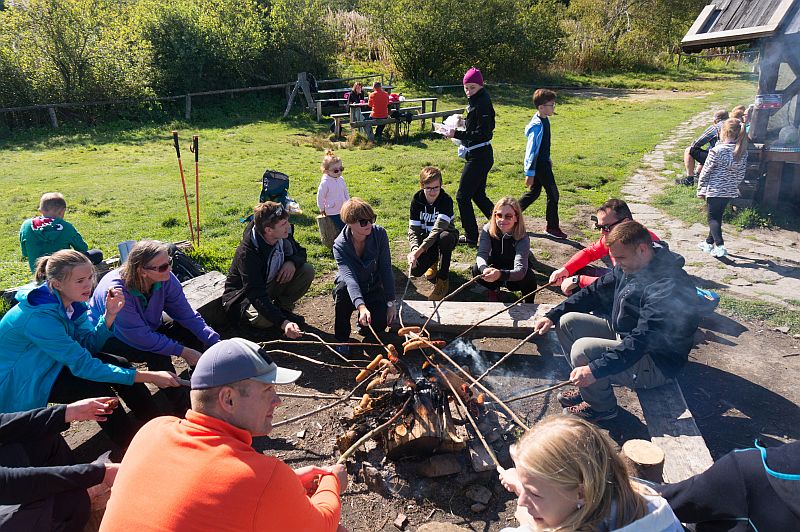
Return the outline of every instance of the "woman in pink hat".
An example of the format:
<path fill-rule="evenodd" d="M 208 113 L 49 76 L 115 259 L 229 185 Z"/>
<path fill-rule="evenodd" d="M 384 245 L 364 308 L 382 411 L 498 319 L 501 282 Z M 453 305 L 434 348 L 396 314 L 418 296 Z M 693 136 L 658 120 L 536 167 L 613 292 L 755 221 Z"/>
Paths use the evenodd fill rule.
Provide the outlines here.
<path fill-rule="evenodd" d="M 466 160 L 462 173 L 456 197 L 465 234 L 459 238 L 459 242 L 475 246 L 478 240 L 479 228 L 472 205 L 473 200 L 487 219 L 491 220 L 494 204 L 486 195 L 487 176 L 494 163 L 491 141 L 495 124 L 495 114 L 489 94 L 484 88 L 484 81 L 480 70 L 473 67 L 468 70 L 463 78 L 464 91 L 468 99 L 468 104 L 464 130 L 450 131 L 446 136 L 460 140 L 462 144 L 458 154 Z"/>

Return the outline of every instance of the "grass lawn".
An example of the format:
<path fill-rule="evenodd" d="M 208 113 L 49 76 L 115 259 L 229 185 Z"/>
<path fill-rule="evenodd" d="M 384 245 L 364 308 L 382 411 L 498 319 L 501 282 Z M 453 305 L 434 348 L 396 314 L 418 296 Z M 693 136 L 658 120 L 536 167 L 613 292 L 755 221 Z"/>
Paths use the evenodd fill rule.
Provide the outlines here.
<path fill-rule="evenodd" d="M 3 289 L 27 282 L 30 273 L 20 254 L 17 232 L 22 220 L 35 214 L 41 193 L 60 190 L 69 202 L 66 218 L 76 226 L 91 246 L 101 248 L 106 256 L 116 255 L 116 243 L 128 239 L 153 238 L 175 242 L 189 237 L 179 175 L 170 130 L 180 129 L 186 174 L 193 182 L 194 166 L 187 146 L 192 134 L 200 134 L 200 153 L 202 240 L 199 252 L 212 266 L 224 270 L 243 232 L 239 218 L 248 214 L 258 198 L 261 176 L 265 168 L 283 171 L 291 177 L 290 195 L 300 203 L 305 214 L 293 218 L 298 230 L 298 240 L 308 248 L 311 260 L 320 273 L 335 269 L 331 253 L 320 244 L 315 221 L 315 197 L 323 148 L 329 143 L 328 123 L 319 124 L 303 113 L 284 121 L 278 119 L 286 102 L 277 97 L 245 96 L 232 99 L 197 101 L 191 122 L 167 121 L 146 124 L 120 123 L 93 128 L 66 128 L 56 131 L 30 131 L 0 142 L 0 210 L 4 229 L 0 235 L 0 281 Z M 659 87 L 680 90 L 657 97 L 624 99 L 561 93 L 552 123 L 554 172 L 561 192 L 561 216 L 566 219 L 576 215 L 579 205 L 596 205 L 618 193 L 643 156 L 683 120 L 711 106 L 747 102 L 755 92 L 753 82 L 742 75 L 728 75 L 716 80 L 685 81 L 665 80 Z M 426 165 L 436 165 L 443 169 L 446 189 L 454 197 L 462 165 L 451 142 L 429 132 L 420 132 L 418 123 L 412 125 L 412 138 L 401 144 L 336 148 L 346 167 L 344 175 L 351 195 L 365 198 L 376 208 L 379 223 L 389 230 L 395 264 L 405 271 L 406 233 L 409 199 L 416 189 L 419 170 Z M 519 196 L 523 190 L 521 166 L 525 144 L 523 129 L 533 113 L 529 88 L 503 86 L 490 89 L 498 116 L 494 140 L 495 164 L 489 176 L 488 194 L 494 201 L 505 195 Z M 438 109 L 465 106 L 463 94 L 444 95 Z M 542 197 L 526 214 L 539 218 L 543 225 L 544 201 Z M 453 260 L 472 262 L 472 251 L 461 247 Z M 331 283 L 318 283 L 316 293 L 329 288 Z M 406 96 L 422 94 L 406 88 Z"/>

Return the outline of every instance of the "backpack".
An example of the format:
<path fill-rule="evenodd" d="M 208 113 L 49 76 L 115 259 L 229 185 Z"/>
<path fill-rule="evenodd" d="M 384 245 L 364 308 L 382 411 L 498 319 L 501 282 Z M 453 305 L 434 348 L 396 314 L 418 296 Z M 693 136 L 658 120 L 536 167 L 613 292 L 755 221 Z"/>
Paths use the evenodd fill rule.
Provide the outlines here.
<path fill-rule="evenodd" d="M 262 190 L 259 197 L 259 202 L 272 201 L 280 203 L 285 207 L 287 203 L 289 184 L 289 177 L 284 173 L 267 169 L 262 176 Z"/>
<path fill-rule="evenodd" d="M 169 245 L 169 254 L 172 259 L 172 272 L 182 283 L 190 279 L 200 276 L 208 272 L 200 265 L 173 244 Z"/>

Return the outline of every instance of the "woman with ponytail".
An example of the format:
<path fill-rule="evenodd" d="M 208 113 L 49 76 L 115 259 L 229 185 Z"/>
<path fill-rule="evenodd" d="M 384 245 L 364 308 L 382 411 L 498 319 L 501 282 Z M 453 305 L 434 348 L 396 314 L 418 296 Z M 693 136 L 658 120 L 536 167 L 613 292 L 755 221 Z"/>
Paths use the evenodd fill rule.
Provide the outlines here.
<path fill-rule="evenodd" d="M 715 257 L 723 257 L 727 255 L 721 229 L 723 214 L 728 203 L 739 196 L 738 186 L 745 177 L 747 161 L 745 126 L 739 119 L 727 119 L 722 125 L 720 133 L 720 141 L 710 150 L 698 180 L 697 196 L 706 201 L 709 232 L 707 239 L 697 244 L 699 248 Z"/>
<path fill-rule="evenodd" d="M 522 526 L 515 529 L 504 529 L 503 532 L 536 530 L 571 531 L 679 532 L 683 529 L 666 501 L 644 485 L 632 482 L 622 460 L 616 452 L 613 441 L 590 422 L 573 416 L 552 416 L 539 423 L 510 448 L 515 467 L 507 470 L 499 469 L 501 485 L 518 496 L 518 507 L 516 515 Z"/>
<path fill-rule="evenodd" d="M 115 319 L 125 303 L 121 290 L 111 288 L 106 295 L 106 311 L 94 327 L 87 318 L 87 302 L 92 295 L 95 274 L 93 265 L 85 255 L 73 250 L 63 250 L 37 260 L 36 282 L 25 286 L 16 293 L 18 304 L 2 317 L 0 325 L 0 412 L 9 413 L 44 407 L 49 403 L 68 403 L 85 398 L 114 396 L 116 389 L 132 412 L 143 421 L 158 414 L 148 391 L 141 383 L 151 383 L 161 387 L 179 386 L 175 374 L 164 371 L 144 371 L 135 369 L 123 359 L 94 355 L 113 334 Z M 100 425 L 113 441 L 122 447 L 127 446 L 136 428 L 121 407 L 114 410 L 110 404 L 107 419 Z"/>

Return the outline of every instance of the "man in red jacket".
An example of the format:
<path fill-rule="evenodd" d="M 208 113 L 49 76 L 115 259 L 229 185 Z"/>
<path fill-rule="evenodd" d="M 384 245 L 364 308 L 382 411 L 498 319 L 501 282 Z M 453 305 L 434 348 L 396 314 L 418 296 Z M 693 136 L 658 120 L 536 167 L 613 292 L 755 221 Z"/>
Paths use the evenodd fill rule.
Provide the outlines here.
<path fill-rule="evenodd" d="M 375 81 L 373 85 L 373 90 L 370 95 L 368 100 L 368 104 L 371 109 L 370 119 L 384 119 L 388 118 L 389 94 L 384 91 L 379 81 Z M 376 140 L 381 140 L 385 126 L 385 124 L 381 124 L 376 126 L 375 136 Z"/>
<path fill-rule="evenodd" d="M 600 239 L 592 245 L 577 252 L 563 266 L 552 273 L 549 280 L 550 284 L 559 283 L 563 293 L 569 296 L 578 289 L 586 287 L 611 269 L 606 268 L 587 266 L 592 262 L 599 260 L 609 255 L 609 249 L 606 243 L 606 238 L 613 228 L 624 221 L 633 219 L 631 211 L 625 201 L 618 199 L 610 199 L 597 209 L 595 226 L 601 233 Z M 657 242 L 661 239 L 653 232 L 649 231 L 653 242 Z M 584 275 L 575 275 L 579 270 L 583 270 Z M 611 259 L 612 265 L 616 264 L 612 255 Z"/>

